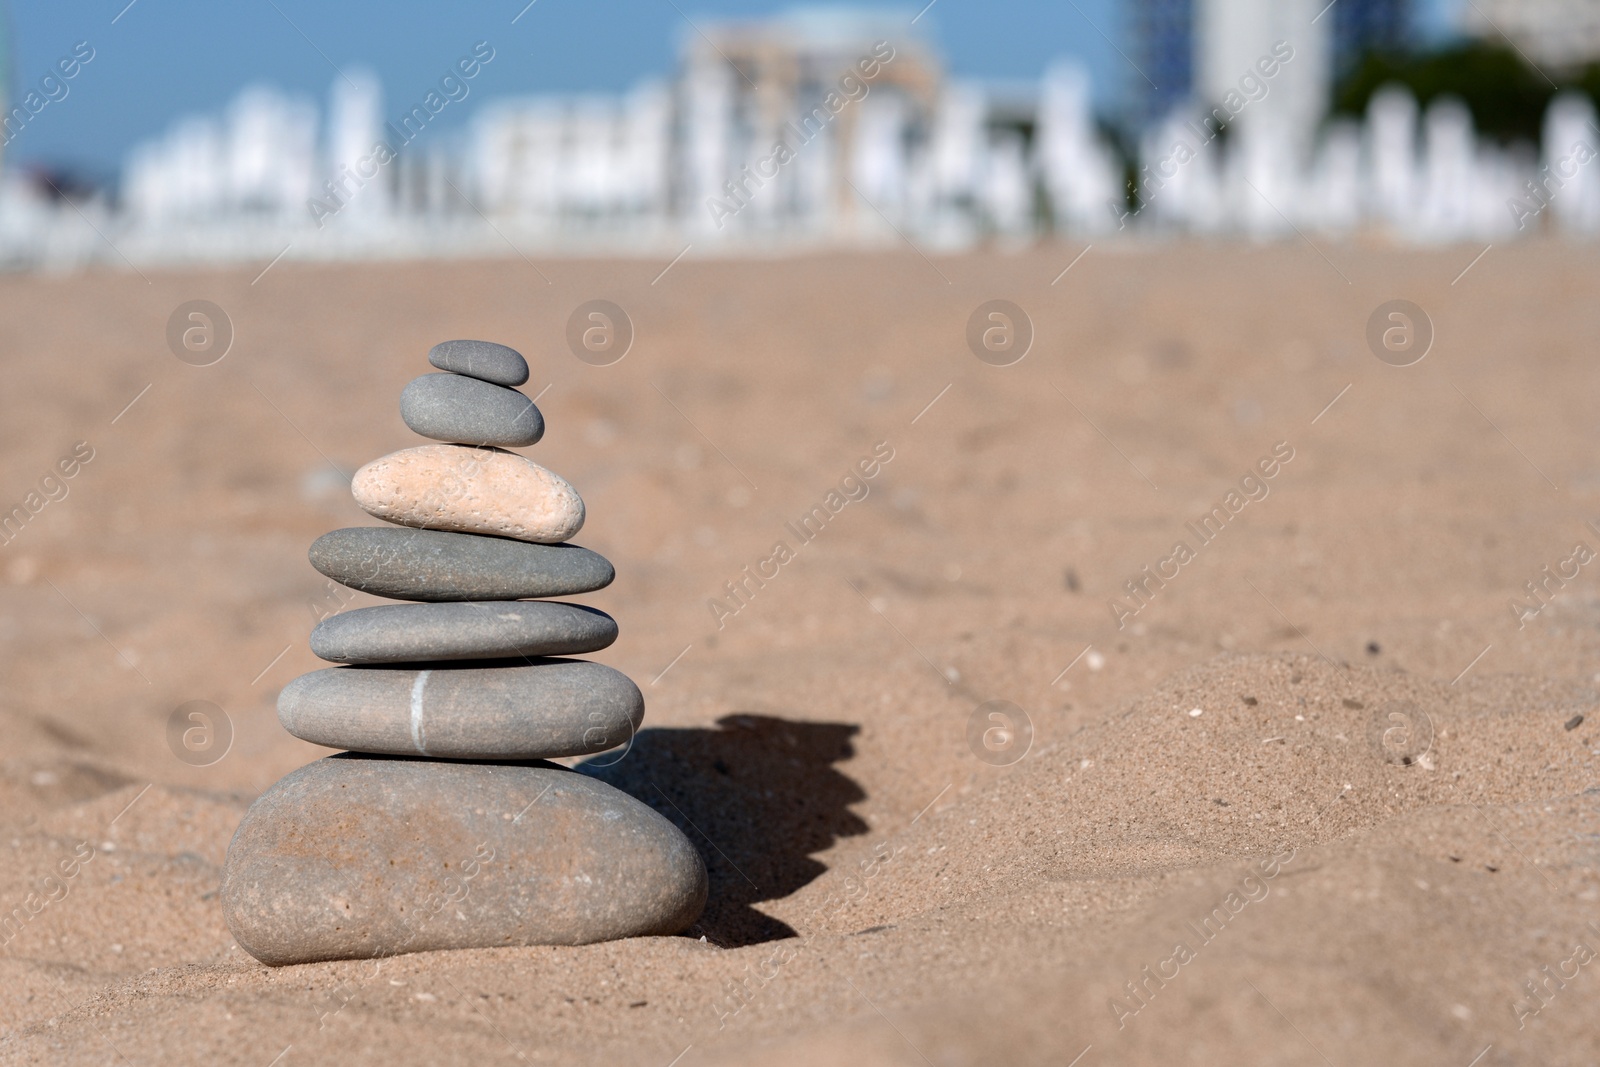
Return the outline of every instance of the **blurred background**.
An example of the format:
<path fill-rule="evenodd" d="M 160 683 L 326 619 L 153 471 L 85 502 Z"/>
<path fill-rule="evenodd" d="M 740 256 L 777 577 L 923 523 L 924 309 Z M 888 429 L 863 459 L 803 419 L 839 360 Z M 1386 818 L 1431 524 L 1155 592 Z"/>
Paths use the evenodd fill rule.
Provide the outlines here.
<path fill-rule="evenodd" d="M 1579 238 L 1600 232 L 1600 168 L 1591 168 L 1600 82 L 1600 3 L 1566 0 L 1084 0 L 1048 6 L 1015 2 L 894 8 L 620 2 L 597 6 L 533 0 L 447 9 L 410 1 L 375 12 L 280 0 L 202 12 L 117 0 L 110 4 L 12 5 L 0 58 L 6 72 L 0 263 L 16 268 L 169 262 L 581 252 L 671 254 L 692 242 L 698 253 L 913 243 L 943 250 L 1061 235 L 1237 234 L 1257 238 L 1378 233 L 1398 242 L 1500 241 L 1553 230 Z"/>

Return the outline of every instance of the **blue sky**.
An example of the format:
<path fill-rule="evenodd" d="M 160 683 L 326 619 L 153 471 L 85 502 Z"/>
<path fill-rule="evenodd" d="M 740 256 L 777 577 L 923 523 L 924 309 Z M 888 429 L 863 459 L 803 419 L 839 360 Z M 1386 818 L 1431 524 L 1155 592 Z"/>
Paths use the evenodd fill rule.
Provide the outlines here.
<path fill-rule="evenodd" d="M 489 97 L 541 91 L 616 91 L 670 71 L 682 35 L 694 32 L 688 20 L 757 16 L 794 7 L 793 0 L 538 0 L 516 19 L 528 0 L 391 0 L 382 4 L 363 0 L 133 0 L 27 0 L 10 6 L 11 92 L 26 92 L 80 41 L 88 41 L 96 55 L 69 84 L 68 95 L 47 105 L 6 149 L 9 162 L 62 164 L 110 178 L 132 144 L 160 133 L 182 114 L 219 111 L 243 86 L 262 81 L 310 96 L 323 107 L 337 66 L 375 69 L 385 86 L 388 111 L 421 95 L 476 41 L 487 40 L 497 51 L 461 107 L 449 107 L 428 136 L 447 136 Z M 1118 0 L 937 0 L 918 23 L 957 75 L 997 79 L 1035 79 L 1055 57 L 1075 57 L 1088 66 L 1100 97 L 1110 99 L 1132 74 L 1107 38 L 1121 44 L 1123 3 Z"/>

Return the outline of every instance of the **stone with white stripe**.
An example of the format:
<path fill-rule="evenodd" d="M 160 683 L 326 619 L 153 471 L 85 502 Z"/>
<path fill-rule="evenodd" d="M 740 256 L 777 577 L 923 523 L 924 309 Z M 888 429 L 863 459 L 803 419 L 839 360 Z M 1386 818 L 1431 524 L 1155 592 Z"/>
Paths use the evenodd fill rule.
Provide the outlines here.
<path fill-rule="evenodd" d="M 320 670 L 298 677 L 281 691 L 278 701 L 278 720 L 289 733 L 315 744 L 384 755 L 419 755 L 455 759 L 538 759 L 590 754 L 630 743 L 645 711 L 640 689 L 622 673 L 604 665 L 584 660 L 540 659 L 524 665 L 452 663 L 431 667 L 344 666 Z"/>

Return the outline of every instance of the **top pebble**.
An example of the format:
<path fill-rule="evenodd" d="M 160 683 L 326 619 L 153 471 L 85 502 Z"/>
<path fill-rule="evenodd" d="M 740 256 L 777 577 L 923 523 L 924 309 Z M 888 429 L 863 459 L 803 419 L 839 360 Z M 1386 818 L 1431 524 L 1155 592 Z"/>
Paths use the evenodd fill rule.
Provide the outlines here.
<path fill-rule="evenodd" d="M 429 363 L 438 369 L 508 387 L 522 386 L 529 378 L 529 367 L 522 355 L 506 346 L 479 340 L 452 340 L 435 345 L 429 352 Z"/>

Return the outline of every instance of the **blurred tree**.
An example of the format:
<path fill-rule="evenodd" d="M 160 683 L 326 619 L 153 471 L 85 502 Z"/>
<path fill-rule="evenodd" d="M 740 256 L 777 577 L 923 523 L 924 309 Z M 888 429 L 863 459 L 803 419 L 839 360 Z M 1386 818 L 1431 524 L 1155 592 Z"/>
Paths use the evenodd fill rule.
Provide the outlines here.
<path fill-rule="evenodd" d="M 1600 89 L 1600 62 L 1556 78 L 1554 84 L 1509 47 L 1474 40 L 1429 53 L 1370 52 L 1335 88 L 1334 112 L 1345 115 L 1363 116 L 1372 93 L 1387 83 L 1407 85 L 1424 108 L 1437 96 L 1448 93 L 1461 97 L 1472 112 L 1478 132 L 1501 141 L 1522 140 L 1538 141 L 1545 109 L 1559 88 L 1585 88 L 1593 98 Z"/>

